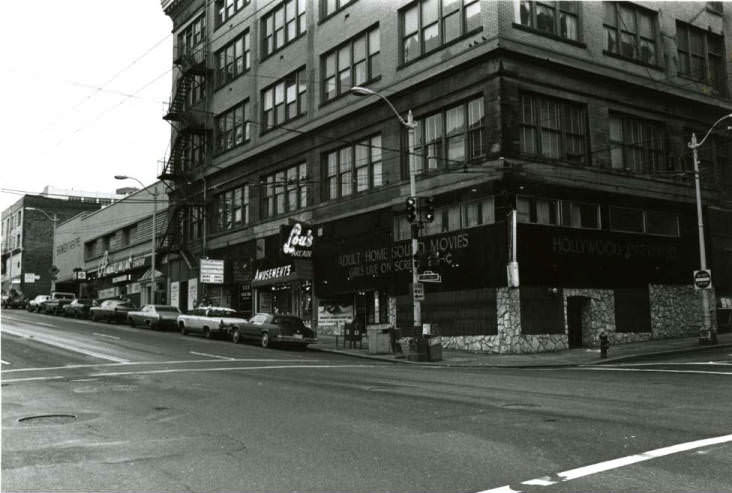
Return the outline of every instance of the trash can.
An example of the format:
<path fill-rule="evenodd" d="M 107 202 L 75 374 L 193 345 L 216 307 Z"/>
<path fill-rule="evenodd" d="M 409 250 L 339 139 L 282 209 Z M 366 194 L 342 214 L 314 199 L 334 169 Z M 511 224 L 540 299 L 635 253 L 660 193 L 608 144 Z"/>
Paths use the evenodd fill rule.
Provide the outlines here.
<path fill-rule="evenodd" d="M 368 349 L 368 354 L 387 354 L 392 352 L 391 335 L 391 328 L 375 327 L 367 327 Z"/>
<path fill-rule="evenodd" d="M 409 351 L 406 355 L 408 361 L 428 361 L 427 344 L 427 339 L 423 336 L 418 336 L 410 339 L 409 344 Z"/>
<path fill-rule="evenodd" d="M 440 336 L 432 336 L 427 338 L 427 349 L 428 361 L 442 361 L 442 351 L 441 340 Z"/>

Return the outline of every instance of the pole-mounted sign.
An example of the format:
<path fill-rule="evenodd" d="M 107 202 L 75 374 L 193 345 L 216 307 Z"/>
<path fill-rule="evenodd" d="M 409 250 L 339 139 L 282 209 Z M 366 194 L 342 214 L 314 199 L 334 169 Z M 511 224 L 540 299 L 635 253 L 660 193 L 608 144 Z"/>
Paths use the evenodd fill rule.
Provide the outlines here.
<path fill-rule="evenodd" d="M 704 289 L 711 289 L 712 285 L 711 271 L 708 269 L 703 270 L 695 270 L 693 276 L 695 290 Z"/>

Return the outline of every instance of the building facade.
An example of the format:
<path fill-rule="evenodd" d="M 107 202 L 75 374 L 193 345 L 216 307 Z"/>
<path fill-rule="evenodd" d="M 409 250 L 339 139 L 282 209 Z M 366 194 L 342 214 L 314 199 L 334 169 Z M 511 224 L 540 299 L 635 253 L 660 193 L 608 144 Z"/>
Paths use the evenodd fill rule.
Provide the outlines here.
<path fill-rule="evenodd" d="M 99 209 L 102 204 L 94 200 L 81 201 L 46 197 L 38 195 L 26 195 L 2 212 L 2 293 L 20 295 L 30 299 L 39 294 L 49 294 L 56 284 L 58 271 L 53 262 L 54 226 L 82 212 Z"/>
<path fill-rule="evenodd" d="M 715 121 L 731 112 L 728 59 L 732 11 L 720 2 L 553 2 L 461 0 L 374 1 L 286 0 L 281 2 L 166 0 L 161 3 L 174 24 L 174 81 L 167 118 L 173 126 L 171 152 L 160 177 L 171 184 L 167 255 L 175 288 L 247 311 L 289 311 L 305 317 L 322 333 L 337 330 L 341 321 L 355 319 L 363 326 L 388 324 L 412 334 L 411 228 L 404 200 L 410 195 L 410 169 L 413 165 L 421 216 L 430 207 L 432 219 L 419 229 L 419 270 L 439 273 L 442 283 L 425 284 L 421 320 L 439 328 L 444 346 L 480 351 L 531 352 L 595 345 L 602 330 L 616 343 L 695 334 L 702 320 L 700 294 L 692 286 L 692 272 L 700 266 L 690 140 L 693 131 L 700 140 Z M 732 297 L 732 170 L 729 135 L 721 124 L 700 148 L 704 235 L 717 300 Z M 223 282 L 199 283 L 201 258 L 224 260 Z M 360 97 L 349 89 L 361 85 L 386 97 Z M 417 122 L 413 137 L 394 111 Z M 294 232 L 295 243 L 311 244 L 301 250 L 288 243 Z"/>

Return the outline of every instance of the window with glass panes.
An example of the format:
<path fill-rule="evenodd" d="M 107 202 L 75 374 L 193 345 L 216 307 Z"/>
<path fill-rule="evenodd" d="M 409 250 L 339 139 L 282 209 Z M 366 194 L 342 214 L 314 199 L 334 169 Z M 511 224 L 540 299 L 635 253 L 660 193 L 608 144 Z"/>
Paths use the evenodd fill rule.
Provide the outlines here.
<path fill-rule="evenodd" d="M 657 54 L 657 13 L 640 7 L 628 2 L 603 2 L 605 11 L 604 18 L 604 24 L 605 36 L 604 49 L 608 53 L 652 65 L 659 65 Z"/>
<path fill-rule="evenodd" d="M 520 222 L 547 225 L 558 225 L 560 209 L 558 200 L 552 199 L 534 197 L 520 196 L 516 199 L 517 219 Z"/>
<path fill-rule="evenodd" d="M 215 119 L 216 135 L 216 152 L 222 152 L 243 144 L 250 140 L 250 111 L 248 99 L 214 118 Z"/>
<path fill-rule="evenodd" d="M 185 95 L 185 108 L 190 109 L 204 99 L 206 95 L 206 80 L 205 76 L 197 75 L 189 75 L 185 77 L 191 77 L 190 87 Z M 185 83 L 181 77 L 176 84 Z"/>
<path fill-rule="evenodd" d="M 250 197 L 248 185 L 243 185 L 217 195 L 215 200 L 217 212 L 217 231 L 225 231 L 250 223 L 249 206 Z"/>
<path fill-rule="evenodd" d="M 349 145 L 325 154 L 323 163 L 324 173 L 323 200 L 329 200 L 347 196 L 382 186 L 384 182 L 382 158 L 381 135 L 375 135 L 361 140 L 354 145 Z"/>
<path fill-rule="evenodd" d="M 524 26 L 529 27 L 540 32 L 550 34 L 561 38 L 575 41 L 579 40 L 578 28 L 579 26 L 579 2 L 573 1 L 551 1 L 545 2 L 521 0 L 519 10 L 520 24 Z"/>
<path fill-rule="evenodd" d="M 251 65 L 251 55 L 250 34 L 248 29 L 240 36 L 239 36 L 223 47 L 215 53 L 216 67 L 216 86 L 219 88 L 229 83 L 250 69 Z"/>
<path fill-rule="evenodd" d="M 482 26 L 480 11 L 480 0 L 418 0 L 400 11 L 400 31 L 402 63 L 407 63 L 457 39 L 466 34 L 478 29 Z"/>
<path fill-rule="evenodd" d="M 320 0 L 321 6 L 321 16 L 324 18 L 329 16 L 351 4 L 357 0 Z"/>
<path fill-rule="evenodd" d="M 187 212 L 188 217 L 187 220 L 186 237 L 189 241 L 199 239 L 202 237 L 204 214 L 203 207 L 188 207 Z"/>
<path fill-rule="evenodd" d="M 219 27 L 250 3 L 250 0 L 216 0 L 215 7 L 215 11 L 216 15 L 215 20 L 215 28 Z"/>
<path fill-rule="evenodd" d="M 323 99 L 327 101 L 348 92 L 352 86 L 365 84 L 372 80 L 380 74 L 380 65 L 379 61 L 380 47 L 379 27 L 377 25 L 322 56 L 323 90 Z"/>
<path fill-rule="evenodd" d="M 306 71 L 304 67 L 291 74 L 262 91 L 262 107 L 264 127 L 265 130 L 274 128 L 301 115 L 305 114 L 307 106 L 307 98 Z"/>
<path fill-rule="evenodd" d="M 520 145 L 521 153 L 525 154 L 542 156 L 547 158 L 564 160 L 576 163 L 584 163 L 587 159 L 587 119 L 585 106 L 565 101 L 532 94 L 522 94 L 521 101 Z"/>
<path fill-rule="evenodd" d="M 206 136 L 199 134 L 190 134 L 190 135 L 178 137 L 185 139 L 183 153 L 183 168 L 186 172 L 201 166 L 205 163 L 206 153 Z"/>
<path fill-rule="evenodd" d="M 724 40 L 722 36 L 692 26 L 688 24 L 677 21 L 677 44 L 679 64 L 679 75 L 707 84 L 721 91 L 724 87 L 724 75 L 723 54 Z"/>
<path fill-rule="evenodd" d="M 306 163 L 300 163 L 264 177 L 263 181 L 265 188 L 263 210 L 265 217 L 272 217 L 281 214 L 298 210 L 307 207 L 308 203 L 308 180 L 307 167 Z"/>
<path fill-rule="evenodd" d="M 711 183 L 715 183 L 717 187 L 723 190 L 729 190 L 732 185 L 732 161 L 730 161 L 730 147 L 732 143 L 729 138 L 721 134 L 711 134 L 702 146 L 698 150 L 699 167 L 703 183 L 706 180 Z M 692 132 L 696 133 L 698 140 L 706 133 L 706 130 L 700 130 L 686 129 L 685 134 L 688 137 Z M 691 164 L 689 170 L 694 166 Z"/>
<path fill-rule="evenodd" d="M 561 225 L 567 227 L 589 229 L 601 229 L 600 214 L 600 208 L 599 204 L 568 201 L 560 200 L 561 208 L 560 213 Z"/>
<path fill-rule="evenodd" d="M 178 35 L 177 39 L 178 41 L 177 48 L 179 56 L 189 56 L 196 52 L 199 46 L 203 42 L 205 35 L 205 15 L 201 15 L 187 26 Z"/>
<path fill-rule="evenodd" d="M 262 52 L 264 58 L 277 51 L 293 41 L 306 32 L 306 0 L 287 0 L 278 6 L 265 15 L 262 20 Z"/>
<path fill-rule="evenodd" d="M 417 125 L 415 133 L 415 151 L 418 161 L 416 171 L 442 169 L 480 159 L 486 155 L 486 126 L 484 102 L 482 96 L 454 106 L 450 107 L 432 115 L 416 120 Z"/>
<path fill-rule="evenodd" d="M 611 114 L 609 120 L 609 141 L 611 165 L 615 169 L 622 169 L 638 173 L 648 173 L 665 169 L 665 131 L 662 124 L 623 115 Z"/>

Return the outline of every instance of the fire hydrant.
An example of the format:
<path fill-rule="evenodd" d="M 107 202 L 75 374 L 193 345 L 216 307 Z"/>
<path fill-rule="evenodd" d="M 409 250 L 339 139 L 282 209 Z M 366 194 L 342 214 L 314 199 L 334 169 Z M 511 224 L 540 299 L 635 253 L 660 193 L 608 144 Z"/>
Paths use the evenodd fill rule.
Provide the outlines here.
<path fill-rule="evenodd" d="M 609 340 L 607 335 L 603 330 L 599 335 L 601 358 L 607 358 L 607 354 L 609 346 Z"/>

